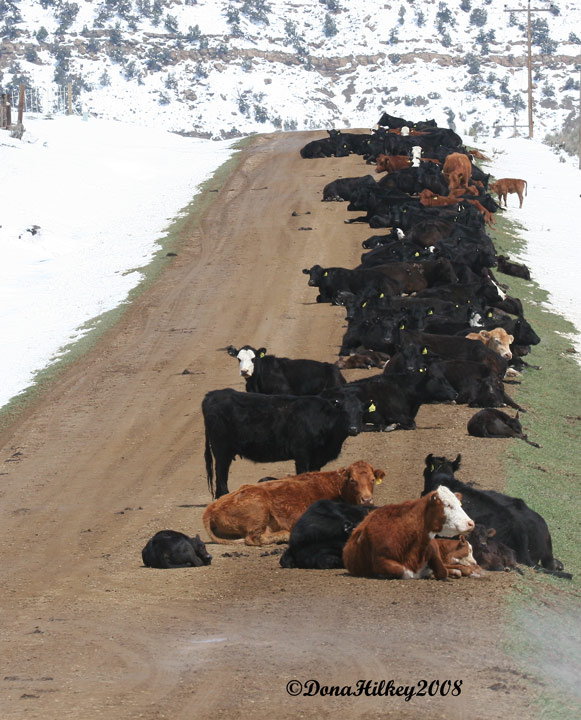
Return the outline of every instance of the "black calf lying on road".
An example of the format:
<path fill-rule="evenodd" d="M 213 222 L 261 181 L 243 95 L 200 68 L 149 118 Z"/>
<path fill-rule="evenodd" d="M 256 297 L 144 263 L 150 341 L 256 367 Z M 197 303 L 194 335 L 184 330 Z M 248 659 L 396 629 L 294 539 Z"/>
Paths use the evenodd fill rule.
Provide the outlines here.
<path fill-rule="evenodd" d="M 489 408 L 480 411 L 473 416 L 469 421 L 467 427 L 469 434 L 477 437 L 492 438 L 515 437 L 523 440 L 534 447 L 538 448 L 541 446 L 529 440 L 527 436 L 523 432 L 519 419 L 519 413 L 513 418 L 501 411 L 493 408 Z"/>
<path fill-rule="evenodd" d="M 144 565 L 153 568 L 166 569 L 186 567 L 199 567 L 211 564 L 212 557 L 206 550 L 205 544 L 197 534 L 194 539 L 183 533 L 171 530 L 164 530 L 157 533 L 148 542 L 141 552 Z"/>

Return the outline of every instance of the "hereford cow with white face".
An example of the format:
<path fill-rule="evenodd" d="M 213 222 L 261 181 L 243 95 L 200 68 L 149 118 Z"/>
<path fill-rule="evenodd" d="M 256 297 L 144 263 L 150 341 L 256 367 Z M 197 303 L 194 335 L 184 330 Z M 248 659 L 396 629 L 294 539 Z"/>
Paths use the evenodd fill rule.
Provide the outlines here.
<path fill-rule="evenodd" d="M 470 532 L 474 527 L 474 523 L 462 509 L 459 494 L 454 494 L 446 486 L 441 486 L 422 498 L 394 505 L 386 505 L 370 513 L 353 532 L 344 549 L 343 560 L 348 571 L 354 575 L 403 579 L 429 577 L 433 574 L 436 579 L 445 579 L 450 574 L 442 561 L 435 536 L 452 537 Z"/>

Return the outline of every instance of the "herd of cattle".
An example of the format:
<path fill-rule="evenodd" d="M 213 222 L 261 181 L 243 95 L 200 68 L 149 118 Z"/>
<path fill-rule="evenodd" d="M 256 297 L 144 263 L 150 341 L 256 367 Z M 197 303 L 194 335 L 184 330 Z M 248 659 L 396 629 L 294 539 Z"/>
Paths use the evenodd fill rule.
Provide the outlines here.
<path fill-rule="evenodd" d="M 347 209 L 366 213 L 352 221 L 387 230 L 366 240 L 360 266 L 352 269 L 316 265 L 304 270 L 310 286 L 318 289 L 317 302 L 345 306 L 347 326 L 337 363 L 275 357 L 262 348 L 228 346 L 246 383 L 246 393 L 229 388 L 208 392 L 202 403 L 205 432 L 205 460 L 209 490 L 215 498 L 204 511 L 203 524 L 215 543 L 289 543 L 280 561 L 285 568 L 345 568 L 354 575 L 396 578 L 475 576 L 486 570 L 506 570 L 524 563 L 567 578 L 562 563 L 553 557 L 550 532 L 543 518 L 522 500 L 489 490 L 479 490 L 454 478 L 462 460 L 428 455 L 425 460 L 424 488 L 420 498 L 380 507 L 373 506 L 373 490 L 386 473 L 363 460 L 331 472 L 320 468 L 338 457 L 347 438 L 365 431 L 414 430 L 417 412 L 423 403 L 451 402 L 481 409 L 468 423 L 468 433 L 483 437 L 516 437 L 538 447 L 524 435 L 518 419 L 498 409 L 506 405 L 524 411 L 505 391 L 506 378 L 520 376 L 525 356 L 540 340 L 524 316 L 521 301 L 507 294 L 490 269 L 529 278 L 527 268 L 498 255 L 485 227 L 494 224 L 494 214 L 501 208 L 487 191 L 489 178 L 472 160 L 480 154 L 466 151 L 458 135 L 429 121 L 415 124 L 383 114 L 377 130 L 367 135 L 329 131 L 329 137 L 309 143 L 301 151 L 302 158 L 341 157 L 355 152 L 384 175 L 377 182 L 373 175 L 338 179 L 324 186 L 323 201 L 349 201 Z M 150 540 L 143 552 L 144 563 L 157 568 L 208 564 L 211 560 L 201 540 L 165 530 Z M 228 493 L 228 474 L 236 455 L 257 462 L 294 460 L 297 475 L 280 479 L 269 478 Z M 350 367 L 380 367 L 381 373 L 348 383 L 340 370 Z M 522 206 L 523 181 L 503 179 L 495 184 L 496 193 L 518 192 Z"/>

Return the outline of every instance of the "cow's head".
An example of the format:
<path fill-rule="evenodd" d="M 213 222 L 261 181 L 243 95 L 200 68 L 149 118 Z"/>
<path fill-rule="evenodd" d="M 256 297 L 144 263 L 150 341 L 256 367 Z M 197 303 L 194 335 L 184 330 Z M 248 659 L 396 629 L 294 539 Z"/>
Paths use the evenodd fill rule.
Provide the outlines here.
<path fill-rule="evenodd" d="M 332 388 L 323 392 L 322 395 L 333 407 L 336 412 L 341 413 L 342 419 L 342 423 L 344 430 L 348 435 L 353 436 L 357 435 L 361 432 L 363 423 L 363 407 L 362 403 L 357 395 L 356 391 Z"/>
<path fill-rule="evenodd" d="M 472 531 L 475 525 L 474 521 L 463 511 L 461 504 L 461 494 L 452 492 L 449 488 L 442 485 L 428 495 L 427 507 L 426 528 L 431 537 L 438 535 L 445 537 L 453 537 L 462 533 L 468 533 Z"/>
<path fill-rule="evenodd" d="M 431 453 L 426 456 L 425 461 L 424 478 L 425 482 L 423 495 L 431 491 L 439 485 L 454 480 L 454 474 L 459 469 L 461 462 L 461 454 L 458 454 L 454 461 L 450 460 L 443 456 L 435 456 Z"/>
<path fill-rule="evenodd" d="M 212 560 L 212 556 L 207 552 L 205 544 L 201 539 L 199 534 L 192 538 L 189 538 L 189 542 L 191 545 L 194 551 L 204 566 L 205 565 L 210 565 Z"/>
<path fill-rule="evenodd" d="M 227 350 L 228 354 L 238 359 L 240 375 L 245 378 L 250 378 L 254 374 L 255 368 L 255 364 L 258 358 L 262 358 L 266 355 L 267 351 L 264 347 L 257 349 L 247 345 L 238 350 L 233 346 L 228 346 Z"/>
<path fill-rule="evenodd" d="M 380 469 L 375 469 L 368 463 L 364 461 L 357 461 L 345 469 L 339 471 L 343 477 L 343 481 L 341 491 L 341 496 L 344 501 L 351 504 L 356 504 L 371 505 L 373 502 L 373 493 L 375 485 L 380 483 L 385 476 L 385 472 Z"/>
<path fill-rule="evenodd" d="M 309 275 L 308 285 L 312 287 L 318 287 L 320 284 L 326 272 L 319 264 L 313 266 L 309 269 L 303 269 L 303 274 Z"/>
<path fill-rule="evenodd" d="M 504 329 L 499 327 L 491 330 L 481 330 L 479 334 L 482 340 L 487 347 L 497 353 L 502 357 L 508 360 L 512 359 L 512 353 L 510 350 L 510 346 L 514 339 L 513 335 L 508 334 Z"/>

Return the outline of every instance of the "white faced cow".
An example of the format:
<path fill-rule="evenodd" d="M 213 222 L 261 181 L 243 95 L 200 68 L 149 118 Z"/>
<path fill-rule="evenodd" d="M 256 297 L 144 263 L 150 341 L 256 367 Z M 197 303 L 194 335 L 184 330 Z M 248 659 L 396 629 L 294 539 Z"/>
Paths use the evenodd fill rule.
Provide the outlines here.
<path fill-rule="evenodd" d="M 266 348 L 262 347 L 258 349 L 246 345 L 238 349 L 231 345 L 226 348 L 229 354 L 238 359 L 240 375 L 246 380 L 246 391 L 272 395 L 277 394 L 300 395 L 316 395 L 324 390 L 344 385 L 345 380 L 340 371 L 334 364 L 312 360 L 280 358 L 273 355 L 268 355 Z"/>

